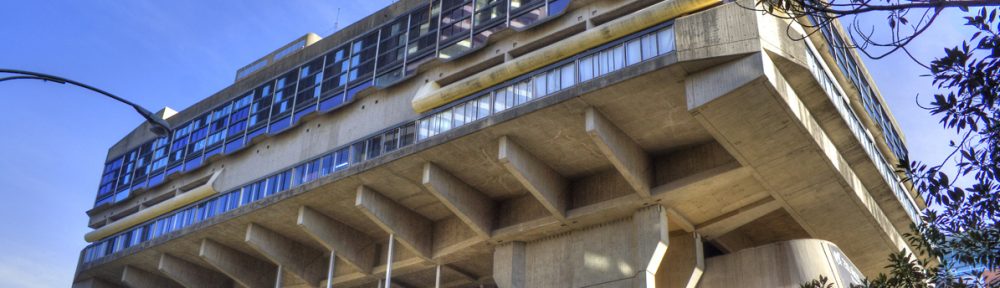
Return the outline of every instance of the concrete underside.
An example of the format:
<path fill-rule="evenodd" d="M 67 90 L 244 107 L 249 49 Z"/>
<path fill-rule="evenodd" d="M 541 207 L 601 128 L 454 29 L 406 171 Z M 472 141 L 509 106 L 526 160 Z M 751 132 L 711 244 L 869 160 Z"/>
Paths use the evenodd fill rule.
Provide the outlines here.
<path fill-rule="evenodd" d="M 437 265 L 441 265 L 441 286 L 458 287 L 481 284 L 509 287 L 639 287 L 641 283 L 686 283 L 685 277 L 668 273 L 673 260 L 690 271 L 698 257 L 675 251 L 672 243 L 660 270 L 644 266 L 656 252 L 643 251 L 645 243 L 669 242 L 701 252 L 701 241 L 725 253 L 784 240 L 814 237 L 835 243 L 867 276 L 882 270 L 887 254 L 904 247 L 896 227 L 901 215 L 894 209 L 888 218 L 880 207 L 895 199 L 871 196 L 865 186 L 874 182 L 857 151 L 841 152 L 849 141 L 836 118 L 812 116 L 819 87 L 797 60 L 766 51 L 770 48 L 733 40 L 730 46 L 704 46 L 682 35 L 695 35 L 695 27 L 720 18 L 733 4 L 677 20 L 678 52 L 638 64 L 465 126 L 186 228 L 98 261 L 81 265 L 76 279 L 96 278 L 119 284 L 123 276 L 156 278 L 250 286 L 280 277 L 286 287 L 325 285 L 325 261 L 332 249 L 337 253 L 335 287 L 375 287 L 386 270 L 386 252 L 390 231 L 396 239 L 392 283 L 406 287 L 433 287 Z M 353 241 L 330 243 L 303 217 L 332 225 L 320 229 L 352 229 Z M 164 267 L 165 254 L 170 260 L 211 272 L 196 279 L 184 279 Z M 281 264 L 283 275 L 243 275 L 255 271 L 275 271 Z M 278 137 L 301 135 L 302 131 L 292 131 Z M 643 269 L 652 275 L 641 281 Z M 294 129 L 305 130 L 309 122 Z"/>

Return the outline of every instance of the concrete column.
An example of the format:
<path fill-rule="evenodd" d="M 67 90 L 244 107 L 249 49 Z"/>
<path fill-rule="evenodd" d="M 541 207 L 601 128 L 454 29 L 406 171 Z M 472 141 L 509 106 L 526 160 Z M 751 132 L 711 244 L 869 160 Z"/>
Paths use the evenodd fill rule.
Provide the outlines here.
<path fill-rule="evenodd" d="M 224 274 L 228 276 L 241 285 L 250 288 L 268 288 L 273 287 L 277 279 L 277 266 L 254 257 L 209 239 L 204 239 L 201 244 L 199 252 L 199 256 L 207 263 Z"/>
<path fill-rule="evenodd" d="M 232 280 L 222 274 L 167 254 L 161 254 L 157 269 L 169 278 L 185 287 L 233 287 Z"/>
<path fill-rule="evenodd" d="M 137 288 L 180 288 L 181 286 L 174 282 L 164 277 L 130 266 L 126 265 L 123 272 L 121 281 L 126 287 Z"/>
<path fill-rule="evenodd" d="M 494 279 L 500 288 L 522 288 L 526 287 L 525 254 L 525 248 L 526 244 L 523 242 L 513 242 L 497 246 L 494 252 L 494 266 L 493 264 Z M 565 263 L 553 263 L 553 265 L 562 265 Z"/>
<path fill-rule="evenodd" d="M 696 233 L 678 233 L 670 237 L 670 246 L 662 265 L 663 272 L 656 275 L 656 287 L 661 288 L 692 288 L 696 287 L 703 274 L 705 267 L 704 257 L 701 237 Z"/>
<path fill-rule="evenodd" d="M 640 265 L 641 270 L 637 277 L 639 278 L 632 282 L 634 287 L 644 287 L 649 288 L 656 287 L 655 277 L 660 270 L 662 261 L 663 261 L 670 243 L 668 222 L 665 208 L 658 205 L 654 205 L 637 210 L 633 215 L 632 223 L 634 227 L 636 235 L 636 264 Z"/>

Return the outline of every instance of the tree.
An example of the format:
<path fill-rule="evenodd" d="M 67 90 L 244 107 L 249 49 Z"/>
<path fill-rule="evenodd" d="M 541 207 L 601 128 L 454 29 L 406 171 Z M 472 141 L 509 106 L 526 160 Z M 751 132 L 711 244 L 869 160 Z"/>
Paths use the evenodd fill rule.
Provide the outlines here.
<path fill-rule="evenodd" d="M 748 8 L 789 20 L 791 24 L 802 25 L 810 35 L 839 19 L 852 19 L 845 29 L 855 44 L 843 48 L 854 49 L 875 60 L 900 51 L 927 68 L 929 81 L 946 93 L 935 93 L 931 102 L 922 107 L 961 140 L 948 143 L 952 149 L 944 161 L 933 163 L 904 159 L 897 167 L 906 175 L 930 206 L 938 208 L 925 210 L 922 215 L 923 223 L 913 227 L 913 232 L 905 235 L 918 254 L 911 255 L 904 251 L 889 255 L 889 272 L 868 280 L 861 287 L 962 287 L 977 286 L 1000 287 L 1000 280 L 993 279 L 992 283 L 979 275 L 953 275 L 949 269 L 952 264 L 965 264 L 993 271 L 1000 270 L 1000 231 L 997 226 L 1000 221 L 1000 108 L 1000 21 L 996 18 L 1000 0 L 878 0 L 821 1 L 811 0 L 756 0 L 755 6 Z M 907 50 L 909 44 L 930 27 L 945 9 L 958 9 L 965 13 L 970 33 L 966 41 L 945 49 L 942 55 L 925 65 Z M 867 13 L 885 14 L 887 21 L 884 27 L 863 27 L 855 16 Z M 804 283 L 802 287 L 826 287 L 826 278 Z M 934 265 L 930 259 L 941 259 L 941 265 Z M 949 264 L 948 259 L 958 262 Z"/>

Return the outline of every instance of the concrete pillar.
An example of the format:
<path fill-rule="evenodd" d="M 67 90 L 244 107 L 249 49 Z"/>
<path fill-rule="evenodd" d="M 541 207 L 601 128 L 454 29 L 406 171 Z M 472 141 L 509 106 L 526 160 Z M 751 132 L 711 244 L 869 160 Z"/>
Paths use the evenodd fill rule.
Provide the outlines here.
<path fill-rule="evenodd" d="M 525 242 L 512 242 L 496 247 L 494 254 L 494 264 L 493 269 L 494 275 L 494 279 L 500 288 L 526 288 L 525 277 L 526 277 L 525 268 Z M 560 263 L 553 263 L 558 265 Z"/>
<path fill-rule="evenodd" d="M 122 282 L 126 287 L 135 288 L 180 288 L 180 285 L 166 278 L 131 266 L 126 265 L 122 273 Z"/>
<path fill-rule="evenodd" d="M 666 270 L 656 275 L 656 288 L 692 288 L 696 287 L 703 274 L 705 267 L 704 257 L 701 236 L 695 233 L 677 233 L 670 237 L 670 246 L 663 262 L 661 270 Z"/>
<path fill-rule="evenodd" d="M 575 230 L 527 242 L 511 242 L 496 246 L 494 253 L 493 278 L 502 288 L 519 287 L 656 287 L 656 278 L 666 270 L 664 261 L 670 242 L 666 209 L 658 205 L 638 209 L 631 217 Z"/>
<path fill-rule="evenodd" d="M 655 278 L 660 269 L 670 243 L 667 215 L 666 209 L 658 205 L 654 205 L 637 210 L 633 215 L 632 223 L 634 226 L 636 234 L 636 264 L 639 264 L 642 270 L 638 275 L 638 279 L 632 283 L 634 287 L 644 287 L 649 288 L 656 287 Z"/>
<path fill-rule="evenodd" d="M 232 280 L 220 273 L 210 270 L 198 265 L 167 254 L 161 254 L 157 269 L 169 278 L 185 287 L 233 287 Z"/>

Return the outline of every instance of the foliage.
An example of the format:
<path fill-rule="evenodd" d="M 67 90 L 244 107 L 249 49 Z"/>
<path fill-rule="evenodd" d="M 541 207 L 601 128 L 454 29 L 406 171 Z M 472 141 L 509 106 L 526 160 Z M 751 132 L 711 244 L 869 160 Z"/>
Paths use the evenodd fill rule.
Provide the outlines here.
<path fill-rule="evenodd" d="M 875 60 L 901 50 L 929 70 L 928 76 L 940 91 L 925 108 L 933 117 L 938 117 L 942 126 L 955 133 L 960 140 L 949 142 L 952 152 L 940 163 L 903 160 L 899 166 L 931 208 L 922 213 L 923 222 L 905 235 L 918 254 L 913 256 L 904 250 L 889 256 L 888 273 L 867 280 L 859 287 L 1000 287 L 1000 280 L 994 278 L 990 284 L 981 274 L 982 270 L 1000 271 L 1000 231 L 996 226 L 1000 218 L 1000 99 L 1000 22 L 996 16 L 1000 0 L 859 0 L 837 1 L 797 0 L 757 0 L 755 7 L 746 7 L 798 23 L 812 33 L 827 25 L 835 25 L 833 20 L 865 13 L 880 13 L 888 19 L 884 27 L 861 28 L 856 16 L 846 30 L 855 44 L 851 47 Z M 933 24 L 942 11 L 949 7 L 965 12 L 969 34 L 966 41 L 951 48 L 945 48 L 942 55 L 925 65 L 911 55 L 906 46 Z M 952 275 L 953 265 L 967 265 L 981 268 L 967 275 Z M 801 287 L 826 287 L 827 279 L 821 277 Z"/>

